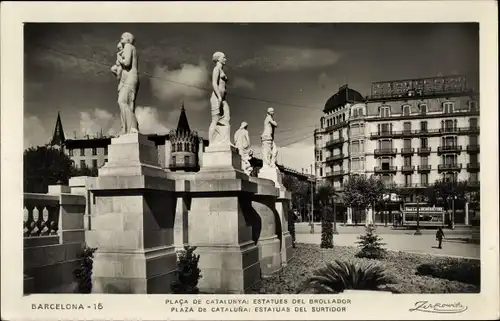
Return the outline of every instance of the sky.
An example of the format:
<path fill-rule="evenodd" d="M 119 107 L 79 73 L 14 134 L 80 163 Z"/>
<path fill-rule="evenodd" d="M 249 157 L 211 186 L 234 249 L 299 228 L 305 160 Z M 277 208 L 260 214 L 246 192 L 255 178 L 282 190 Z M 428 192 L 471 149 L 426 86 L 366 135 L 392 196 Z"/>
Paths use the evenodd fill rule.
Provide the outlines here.
<path fill-rule="evenodd" d="M 24 26 L 24 148 L 47 143 L 52 135 L 58 111 L 60 112 L 66 138 L 92 136 L 101 131 L 106 135 L 116 134 L 119 128 L 119 112 L 117 102 L 116 79 L 109 70 L 116 58 L 116 45 L 124 31 L 131 32 L 135 37 L 139 60 L 140 86 L 137 99 L 137 116 L 141 132 L 163 134 L 176 126 L 182 103 L 185 107 L 190 126 L 206 138 L 211 115 L 209 103 L 212 54 L 216 51 L 223 51 L 227 58 L 226 73 L 228 77 L 228 101 L 231 111 L 231 129 L 233 135 L 243 120 L 249 123 L 250 139 L 257 156 L 260 156 L 260 138 L 267 107 L 273 107 L 278 125 L 275 140 L 279 150 L 278 162 L 298 170 L 309 167 L 314 161 L 313 130 L 318 126 L 326 100 L 345 84 L 358 91 L 364 96 L 369 95 L 372 82 L 443 75 L 463 74 L 477 81 L 479 66 L 479 41 L 477 24 L 413 24 L 397 24 L 251 23 L 245 24 L 225 23 L 152 23 L 148 24 L 90 23 L 31 23 Z"/>

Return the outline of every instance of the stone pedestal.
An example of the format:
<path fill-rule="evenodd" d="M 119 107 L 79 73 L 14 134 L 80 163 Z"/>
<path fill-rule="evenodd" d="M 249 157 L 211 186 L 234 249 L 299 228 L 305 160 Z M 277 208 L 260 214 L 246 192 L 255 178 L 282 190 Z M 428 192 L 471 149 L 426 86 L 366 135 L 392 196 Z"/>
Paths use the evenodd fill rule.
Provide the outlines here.
<path fill-rule="evenodd" d="M 288 217 L 289 212 L 291 209 L 291 193 L 285 190 L 281 189 L 279 192 L 279 196 L 276 202 L 276 209 L 278 213 L 281 222 L 282 230 L 281 254 L 281 258 L 283 266 L 286 266 L 288 262 L 292 259 L 293 255 L 293 242 L 292 237 L 289 231 L 288 224 L 289 220 L 293 218 Z"/>
<path fill-rule="evenodd" d="M 285 190 L 285 187 L 283 186 L 281 173 L 277 167 L 271 167 L 264 164 L 264 166 L 259 170 L 258 177 L 261 178 L 268 179 L 274 182 L 277 188 Z"/>
<path fill-rule="evenodd" d="M 176 210 L 174 226 L 174 243 L 176 251 L 183 250 L 184 246 L 188 244 L 188 216 L 191 203 L 191 198 L 188 196 L 178 196 L 176 203 Z"/>
<path fill-rule="evenodd" d="M 93 193 L 96 201 L 95 211 L 92 215 L 92 230 L 87 232 L 87 242 L 89 246 L 99 248 L 95 254 L 93 274 L 93 293 L 131 293 L 136 294 L 171 293 L 171 283 L 175 277 L 176 259 L 173 242 L 173 233 L 175 206 L 174 190 L 175 183 L 168 179 L 158 163 L 158 157 L 154 143 L 148 140 L 146 136 L 137 133 L 123 135 L 118 138 L 113 138 L 109 147 L 109 161 L 100 170 Z"/>
<path fill-rule="evenodd" d="M 347 224 L 349 225 L 353 223 L 352 218 L 352 209 L 353 208 L 349 207 L 347 209 Z"/>
<path fill-rule="evenodd" d="M 199 267 L 203 276 L 200 280 L 198 286 L 202 292 L 213 293 L 242 293 L 260 281 L 259 251 L 253 239 L 253 227 L 259 220 L 258 215 L 252 209 L 252 197 L 258 190 L 256 184 L 249 181 L 247 175 L 241 172 L 241 164 L 240 157 L 233 146 L 209 146 L 203 154 L 203 166 L 190 182 L 186 182 L 185 188 L 193 197 L 188 218 L 188 225 L 189 245 L 197 247 L 196 253 L 200 255 Z"/>

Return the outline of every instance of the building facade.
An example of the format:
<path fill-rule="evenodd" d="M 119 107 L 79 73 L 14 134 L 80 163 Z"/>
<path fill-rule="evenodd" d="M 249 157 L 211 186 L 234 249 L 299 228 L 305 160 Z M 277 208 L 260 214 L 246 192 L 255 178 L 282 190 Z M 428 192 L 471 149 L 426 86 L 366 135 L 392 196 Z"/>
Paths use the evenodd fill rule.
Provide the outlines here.
<path fill-rule="evenodd" d="M 364 97 L 356 91 L 344 86 L 326 102 L 324 114 L 320 121 L 320 128 L 315 131 L 316 174 L 319 179 L 327 181 L 341 191 L 343 184 L 351 174 L 378 175 L 389 186 L 423 188 L 439 180 L 467 180 L 470 185 L 479 187 L 479 94 L 468 85 L 466 76 L 445 76 L 439 77 L 378 82 L 372 84 L 370 96 Z"/>

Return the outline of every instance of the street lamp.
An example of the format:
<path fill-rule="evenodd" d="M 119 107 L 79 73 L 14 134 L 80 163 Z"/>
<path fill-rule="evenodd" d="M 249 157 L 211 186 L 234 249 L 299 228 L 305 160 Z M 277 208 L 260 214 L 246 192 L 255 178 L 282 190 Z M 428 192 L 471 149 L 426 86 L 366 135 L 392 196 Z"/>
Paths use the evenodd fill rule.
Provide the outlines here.
<path fill-rule="evenodd" d="M 455 196 L 449 196 L 447 197 L 448 203 L 448 205 L 451 201 L 451 213 L 450 217 L 451 229 L 454 230 L 455 228 L 454 216 L 455 208 L 455 199 L 457 199 L 457 198 L 456 194 Z"/>
<path fill-rule="evenodd" d="M 417 227 L 415 232 L 414 235 L 422 235 L 421 231 L 420 230 L 420 221 L 419 204 L 420 199 L 419 195 L 416 195 L 417 205 Z"/>

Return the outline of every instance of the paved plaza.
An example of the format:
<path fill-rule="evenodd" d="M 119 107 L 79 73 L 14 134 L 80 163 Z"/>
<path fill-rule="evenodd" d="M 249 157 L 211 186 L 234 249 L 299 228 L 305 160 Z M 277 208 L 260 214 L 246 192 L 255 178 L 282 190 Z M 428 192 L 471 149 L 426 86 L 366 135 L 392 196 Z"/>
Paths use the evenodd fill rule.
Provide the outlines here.
<path fill-rule="evenodd" d="M 436 255 L 455 256 L 471 258 L 480 258 L 480 245 L 468 243 L 462 240 L 469 237 L 466 231 L 462 232 L 457 230 L 451 231 L 443 231 L 447 237 L 443 241 L 442 249 L 437 249 L 437 242 L 435 239 L 435 230 L 423 230 L 420 236 L 413 235 L 414 231 L 408 230 L 403 230 L 396 231 L 381 227 L 377 229 L 377 234 L 382 237 L 387 249 L 391 250 L 421 253 Z M 342 226 L 338 228 L 339 234 L 334 236 L 334 245 L 343 246 L 356 246 L 357 237 L 364 232 L 363 227 L 344 227 Z M 321 240 L 320 227 L 316 227 L 315 234 L 305 233 L 296 233 L 296 243 L 320 244 Z"/>

